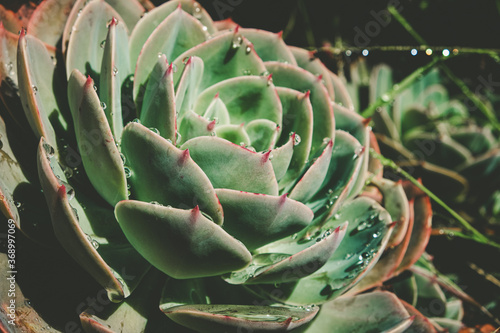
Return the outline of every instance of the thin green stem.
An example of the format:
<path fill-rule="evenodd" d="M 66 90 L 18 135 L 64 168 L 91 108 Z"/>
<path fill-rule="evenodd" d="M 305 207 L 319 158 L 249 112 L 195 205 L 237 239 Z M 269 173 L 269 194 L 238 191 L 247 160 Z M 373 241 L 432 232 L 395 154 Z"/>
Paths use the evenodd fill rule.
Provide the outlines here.
<path fill-rule="evenodd" d="M 468 88 L 466 84 L 453 73 L 446 64 L 440 64 L 440 67 L 448 76 L 462 91 L 475 105 L 485 116 L 491 123 L 497 131 L 500 131 L 500 122 L 496 118 L 494 112 L 490 109 Z M 426 44 L 426 41 L 414 30 L 406 19 L 392 6 L 388 7 L 389 11 L 396 19 L 415 39 L 418 43 L 422 44 Z M 497 54 L 494 55 L 498 58 Z"/>
<path fill-rule="evenodd" d="M 340 47 L 324 46 L 316 49 L 316 51 L 322 52 L 320 51 L 336 54 L 341 54 L 348 50 L 355 52 L 360 52 L 365 49 L 372 51 L 396 51 L 407 52 L 413 49 L 424 52 L 428 49 L 435 51 L 442 51 L 446 49 L 450 51 L 450 54 L 485 54 L 493 57 L 494 61 L 500 62 L 500 49 L 471 48 L 458 46 L 441 46 L 419 45 L 376 45 L 367 47 L 344 46 Z"/>
<path fill-rule="evenodd" d="M 426 194 L 433 200 L 447 211 L 451 215 L 456 219 L 469 234 L 461 233 L 455 233 L 455 236 L 471 239 L 483 244 L 489 245 L 500 249 L 500 244 L 490 240 L 471 225 L 467 221 L 444 202 L 428 189 L 424 186 L 416 179 L 407 172 L 400 167 L 393 161 L 384 157 L 371 148 L 370 150 L 371 156 L 379 160 L 385 167 L 389 167 L 396 172 L 402 175 L 412 183 Z"/>
<path fill-rule="evenodd" d="M 413 83 L 422 75 L 440 61 L 447 58 L 434 57 L 432 61 L 424 66 L 420 67 L 404 79 L 398 84 L 394 85 L 394 87 L 389 91 L 373 103 L 369 105 L 366 109 L 361 112 L 361 115 L 366 118 L 371 117 L 375 113 L 377 109 L 390 103 L 396 96 Z"/>

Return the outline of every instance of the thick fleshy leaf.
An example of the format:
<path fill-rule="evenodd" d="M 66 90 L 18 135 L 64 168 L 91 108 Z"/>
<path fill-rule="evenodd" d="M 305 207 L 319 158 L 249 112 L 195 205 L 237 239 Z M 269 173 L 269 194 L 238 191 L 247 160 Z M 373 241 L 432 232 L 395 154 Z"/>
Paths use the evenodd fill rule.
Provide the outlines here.
<path fill-rule="evenodd" d="M 415 308 L 404 301 L 400 299 L 400 301 L 408 312 L 414 319 L 412 325 L 404 332 L 411 333 L 421 333 L 419 332 L 437 333 L 437 331 L 429 320 L 424 316 Z"/>
<path fill-rule="evenodd" d="M 179 208 L 191 208 L 199 204 L 201 210 L 212 218 L 218 224 L 222 224 L 223 214 L 212 184 L 200 167 L 193 161 L 188 150 L 182 151 L 166 140 L 140 124 L 131 123 L 124 128 L 122 140 L 122 150 L 126 157 L 126 164 L 131 172 L 130 181 L 132 194 L 140 200 L 149 202 L 156 201 L 164 205 L 169 205 Z"/>
<path fill-rule="evenodd" d="M 280 188 L 284 188 L 292 182 L 294 182 L 301 173 L 307 162 L 311 148 L 313 131 L 313 111 L 308 92 L 304 93 L 288 88 L 278 87 L 277 89 L 282 105 L 283 110 L 282 133 L 294 133 L 294 146 L 292 158 L 285 176 L 280 181 Z M 287 137 L 282 136 L 277 145 L 285 144 Z"/>
<path fill-rule="evenodd" d="M 82 96 L 82 101 L 78 109 L 71 112 L 76 115 L 75 128 L 75 133 L 77 138 L 79 150 L 85 170 L 93 186 L 104 199 L 113 206 L 119 201 L 127 198 L 127 185 L 125 173 L 121 157 L 105 115 L 94 87 L 94 81 L 89 77 L 84 85 Z"/>
<path fill-rule="evenodd" d="M 408 248 L 396 274 L 408 268 L 418 260 L 424 251 L 430 238 L 430 236 L 432 225 L 432 209 L 429 197 L 424 194 L 420 191 L 412 184 L 407 181 L 403 183 L 409 200 L 414 199 L 414 219 L 413 228 L 408 230 L 407 232 L 411 233 L 411 237 Z M 411 194 L 416 192 L 416 195 Z"/>
<path fill-rule="evenodd" d="M 240 32 L 252 43 L 255 50 L 260 58 L 264 61 L 276 61 L 288 63 L 294 65 L 298 65 L 291 51 L 289 50 L 282 37 L 282 33 L 274 33 L 263 30 L 256 29 L 240 28 Z"/>
<path fill-rule="evenodd" d="M 203 216 L 197 206 L 191 210 L 184 210 L 136 201 L 126 201 L 119 202 L 115 209 L 116 216 L 128 240 L 151 264 L 163 272 L 175 278 L 190 278 L 219 275 L 227 272 L 245 267 L 251 260 L 251 256 L 247 249 L 239 242 L 228 234 L 219 226 Z"/>
<path fill-rule="evenodd" d="M 160 6 L 148 11 L 141 20 L 139 20 L 130 37 L 130 57 L 132 61 L 132 70 L 134 70 L 136 61 L 138 58 L 142 48 L 153 31 L 172 13 L 180 6 L 185 12 L 189 13 L 194 17 L 199 20 L 206 31 L 210 34 L 214 33 L 215 29 L 212 21 L 206 10 L 199 5 L 196 1 L 186 0 L 172 0 L 166 2 Z"/>
<path fill-rule="evenodd" d="M 482 128 L 474 126 L 469 126 L 471 127 L 456 129 L 451 134 L 451 138 L 457 142 L 464 146 L 475 156 L 486 153 L 495 146 L 495 139 L 491 132 L 491 130 L 487 128 Z"/>
<path fill-rule="evenodd" d="M 294 132 L 290 137 L 287 143 L 286 143 L 280 147 L 273 149 L 270 153 L 274 156 L 271 160 L 276 178 L 279 182 L 283 178 L 290 165 L 294 150 L 296 134 Z"/>
<path fill-rule="evenodd" d="M 65 250 L 101 284 L 107 291 L 109 299 L 115 302 L 119 301 L 128 296 L 136 287 L 150 266 L 125 240 L 111 211 L 108 207 L 99 207 L 93 201 L 76 194 L 55 158 L 53 149 L 42 137 L 38 149 L 38 173 L 47 204 L 49 208 L 55 235 Z M 82 207 L 84 202 L 86 208 Z"/>
<path fill-rule="evenodd" d="M 176 279 L 168 278 L 164 284 L 160 300 L 160 309 L 165 312 L 172 308 L 183 305 L 202 304 L 209 304 L 210 300 L 209 296 L 207 295 L 206 280 L 204 279 Z"/>
<path fill-rule="evenodd" d="M 404 332 L 412 324 L 413 319 L 395 295 L 391 293 L 378 291 L 370 293 L 354 296 L 344 296 L 323 305 L 320 312 L 312 324 L 305 330 L 299 332 L 307 333 L 324 332 L 329 332 L 333 328 L 338 332 L 343 332 L 347 333 L 356 332 L 384 332 L 389 333 Z"/>
<path fill-rule="evenodd" d="M 289 50 L 291 51 L 293 55 L 296 60 L 298 66 L 308 71 L 317 76 L 321 76 L 323 83 L 327 89 L 328 93 L 332 100 L 334 100 L 335 94 L 333 84 L 329 77 L 329 76 L 334 74 L 330 72 L 320 60 L 315 56 L 313 52 L 300 48 L 292 46 L 289 46 Z M 277 60 L 276 58 L 271 60 Z"/>
<path fill-rule="evenodd" d="M 246 132 L 247 132 L 251 142 L 252 147 L 258 151 L 265 151 L 273 148 L 275 144 L 276 140 L 280 133 L 280 125 L 272 121 L 265 119 L 257 119 L 249 122 L 245 127 Z"/>
<path fill-rule="evenodd" d="M 204 70 L 204 65 L 202 60 L 197 57 L 191 57 L 185 62 L 183 71 L 181 76 L 175 87 L 175 99 L 176 111 L 178 119 L 179 120 L 183 118 L 186 112 L 192 111 L 194 107 L 194 104 L 198 95 L 198 89 Z"/>
<path fill-rule="evenodd" d="M 28 30 L 31 34 L 47 44 L 55 47 L 61 37 L 69 13 L 76 0 L 48 0 L 42 2 L 33 12 L 28 25 Z"/>
<path fill-rule="evenodd" d="M 391 247 L 395 246 L 402 242 L 407 233 L 409 214 L 409 204 L 401 182 L 396 183 L 386 179 L 380 178 L 376 178 L 371 181 L 383 193 L 384 207 L 389 213 L 393 221 L 397 222 L 392 232 L 388 246 Z"/>
<path fill-rule="evenodd" d="M 2 21 L 4 25 L 7 30 L 13 33 L 18 33 L 22 29 L 28 26 L 29 19 L 34 9 L 33 4 L 24 4 L 19 8 L 17 12 L 8 9 L 1 4 L 0 5 L 0 21 Z"/>
<path fill-rule="evenodd" d="M 333 90 L 336 96 L 330 96 L 332 100 L 336 103 L 349 109 L 355 111 L 356 109 L 354 104 L 353 99 L 350 94 L 347 87 L 347 83 L 345 81 L 345 77 L 340 77 L 330 72 L 330 75 L 326 79 L 331 81 L 333 86 Z"/>
<path fill-rule="evenodd" d="M 256 332 L 285 332 L 290 331 L 307 323 L 312 320 L 318 311 L 319 307 L 307 308 L 278 307 L 250 305 L 190 305 L 175 307 L 165 311 L 166 315 L 175 322 L 195 330 L 214 333 L 239 331 Z"/>
<path fill-rule="evenodd" d="M 230 125 L 230 116 L 227 108 L 224 102 L 220 98 L 218 92 L 207 107 L 203 114 L 203 116 L 211 121 L 215 121 L 214 126 L 215 124 L 226 125 Z"/>
<path fill-rule="evenodd" d="M 34 37 L 25 34 L 25 30 L 21 30 L 17 53 L 17 64 L 19 91 L 26 117 L 36 138 L 45 137 L 48 142 L 55 147 L 57 143 L 56 134 L 49 118 L 55 117 L 61 120 L 57 103 L 55 96 L 52 90 L 53 86 L 54 65 L 43 43 Z"/>
<path fill-rule="evenodd" d="M 199 114 L 204 114 L 216 94 L 225 105 L 229 113 L 231 122 L 233 124 L 247 123 L 256 119 L 267 119 L 281 126 L 282 110 L 281 104 L 275 88 L 268 80 L 266 76 L 243 76 L 225 80 L 210 87 L 202 92 L 195 103 L 194 111 Z"/>
<path fill-rule="evenodd" d="M 321 78 L 317 77 L 305 70 L 294 66 L 277 62 L 266 62 L 267 69 L 273 76 L 273 81 L 276 86 L 281 87 L 287 87 L 304 92 L 309 90 L 313 111 L 313 121 L 314 127 L 311 152 L 313 155 L 322 142 L 324 138 L 334 138 L 335 126 L 335 120 L 333 116 L 333 111 L 330 99 L 327 90 L 321 81 Z"/>
<path fill-rule="evenodd" d="M 244 243 L 247 248 L 251 250 L 276 240 L 292 234 L 302 229 L 312 221 L 313 215 L 312 211 L 304 205 L 296 201 L 287 198 L 286 195 L 280 196 L 274 196 L 244 192 L 226 189 L 218 189 L 216 192 L 224 210 L 224 230 Z"/>
<path fill-rule="evenodd" d="M 253 152 L 240 146 L 223 139 L 216 137 L 198 137 L 188 141 L 181 146 L 181 149 L 189 149 L 192 158 L 206 174 L 215 188 L 224 188 L 242 191 L 273 195 L 278 195 L 278 187 L 271 161 L 269 161 L 270 152 L 262 154 Z"/>
<path fill-rule="evenodd" d="M 87 79 L 78 69 L 74 69 L 70 75 L 67 87 L 68 101 L 75 129 L 77 126 L 78 118 L 78 111 L 82 102 L 83 97 L 86 83 L 87 83 Z"/>
<path fill-rule="evenodd" d="M 4 93 L 4 85 L 9 83 L 7 80 L 9 80 L 12 87 L 17 87 L 18 80 L 16 75 L 17 71 L 16 60 L 17 62 L 17 54 L 18 36 L 11 32 L 5 29 L 3 22 L 0 21 L 0 49 L 1 53 L 0 60 L 0 80 L 2 89 L 2 93 Z"/>
<path fill-rule="evenodd" d="M 173 69 L 172 64 L 168 65 L 165 55 L 162 55 L 157 58 L 156 64 L 152 71 L 147 84 L 142 105 L 140 116 L 140 121 L 144 126 L 157 129 L 162 137 L 176 144 L 176 132 L 177 128 L 175 99 L 173 79 Z"/>
<path fill-rule="evenodd" d="M 371 199 L 360 197 L 348 203 L 332 218 L 320 228 L 315 228 L 304 235 L 300 234 L 294 238 L 297 244 L 314 240 L 322 234 L 322 230 L 333 230 L 345 222 L 349 221 L 349 226 L 341 246 L 335 251 L 326 264 L 314 273 L 299 280 L 295 283 L 283 283 L 279 286 L 273 288 L 261 286 L 251 287 L 268 297 L 291 304 L 318 304 L 340 295 L 357 283 L 375 264 L 386 247 L 393 226 L 390 216 L 381 206 Z M 284 239 L 260 248 L 257 253 L 287 253 L 286 249 L 290 246 L 290 240 Z"/>
<path fill-rule="evenodd" d="M 124 22 L 119 14 L 108 4 L 104 1 L 90 1 L 82 10 L 77 17 L 72 27 L 66 53 L 66 71 L 68 79 L 73 69 L 77 69 L 85 75 L 89 75 L 96 78 L 99 76 L 104 48 L 102 42 L 105 41 L 108 31 L 108 25 L 112 18 L 116 18 L 120 22 Z M 67 26 L 72 23 L 68 19 Z"/>
<path fill-rule="evenodd" d="M 241 125 L 221 125 L 216 128 L 215 133 L 217 137 L 222 138 L 232 143 L 241 145 L 243 147 L 250 146 L 251 140 L 242 123 Z"/>
<path fill-rule="evenodd" d="M 187 111 L 184 116 L 182 120 L 181 124 L 179 128 L 179 132 L 181 136 L 181 141 L 176 144 L 181 144 L 193 138 L 200 136 L 214 136 L 215 134 L 214 130 L 215 126 L 215 121 L 211 122 L 204 117 L 197 114 L 192 111 Z"/>
<path fill-rule="evenodd" d="M 129 67 L 129 60 L 128 53 L 121 50 L 128 48 L 128 38 L 125 25 L 117 21 L 114 17 L 108 27 L 109 28 L 105 43 L 102 63 L 100 71 L 99 92 L 101 103 L 105 111 L 106 117 L 115 138 L 119 141 L 121 137 L 121 133 L 123 129 L 123 120 L 121 100 L 121 87 L 130 74 Z"/>
<path fill-rule="evenodd" d="M 127 28 L 128 32 L 132 32 L 134 28 L 137 23 L 145 13 L 145 9 L 144 8 L 139 1 L 135 0 L 122 1 L 120 0 L 104 0 L 115 9 L 123 20 Z M 129 48 L 127 47 L 125 50 Z"/>
<path fill-rule="evenodd" d="M 97 297 L 97 301 L 101 304 L 97 311 L 92 305 L 79 315 L 82 326 L 85 332 L 106 333 L 119 332 L 125 328 L 133 332 L 149 332 L 146 328 L 150 320 L 152 310 L 150 305 L 157 300 L 157 294 L 160 289 L 159 287 L 160 283 L 159 275 L 157 271 L 152 271 L 144 277 L 143 281 L 130 297 L 118 304 L 112 304 L 100 303 L 101 299 Z M 102 296 L 98 293 L 98 297 Z"/>
<path fill-rule="evenodd" d="M 228 31 L 220 34 L 190 49 L 178 57 L 173 63 L 180 69 L 185 58 L 193 56 L 198 56 L 204 61 L 205 68 L 200 86 L 201 91 L 217 83 L 225 80 L 231 78 L 244 75 L 259 75 L 265 72 L 266 69 L 261 59 L 258 57 L 249 41 L 245 38 L 236 30 L 234 32 Z M 175 83 L 177 77 L 174 75 Z"/>
<path fill-rule="evenodd" d="M 367 175 L 359 175 L 363 160 L 361 157 L 365 152 L 364 148 L 356 139 L 346 132 L 338 129 L 335 133 L 335 142 L 333 148 L 331 161 L 326 176 L 321 184 L 320 189 L 308 204 L 315 212 L 320 212 L 315 223 L 321 223 L 328 218 L 338 210 L 355 185 L 358 178 L 363 178 Z"/>
<path fill-rule="evenodd" d="M 243 270 L 232 272 L 229 276 L 225 277 L 226 282 L 234 284 L 272 284 L 296 281 L 315 272 L 319 269 L 327 262 L 338 247 L 344 236 L 347 228 L 347 222 L 333 231 L 329 230 L 325 230 L 322 235 L 312 241 L 297 243 L 290 241 L 283 249 L 285 253 L 259 253 L 253 256 L 252 262 L 248 267 Z"/>
<path fill-rule="evenodd" d="M 301 202 L 306 203 L 316 194 L 321 187 L 329 170 L 330 163 L 332 156 L 333 140 L 329 140 L 329 141 L 321 155 L 319 156 L 292 190 L 290 194 L 290 198 Z"/>
<path fill-rule="evenodd" d="M 180 8 L 178 8 L 167 17 L 154 31 L 148 38 L 143 47 L 139 55 L 135 69 L 134 84 L 133 92 L 134 100 L 139 107 L 142 103 L 143 94 L 142 92 L 146 87 L 146 83 L 155 64 L 159 54 L 164 54 L 169 61 L 171 62 L 184 52 L 205 41 L 208 36 L 207 32 L 203 30 L 203 25 L 197 20 Z M 174 68 L 181 68 L 181 63 L 175 63 Z"/>

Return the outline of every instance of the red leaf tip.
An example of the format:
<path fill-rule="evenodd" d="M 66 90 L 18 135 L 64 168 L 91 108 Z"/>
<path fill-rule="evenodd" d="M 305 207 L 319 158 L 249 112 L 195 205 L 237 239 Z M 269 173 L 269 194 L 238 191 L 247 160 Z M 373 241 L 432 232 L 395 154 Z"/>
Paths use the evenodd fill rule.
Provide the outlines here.
<path fill-rule="evenodd" d="M 262 154 L 262 156 L 261 163 L 263 164 L 269 161 L 270 156 L 271 152 L 271 150 L 267 151 L 266 153 Z"/>
<path fill-rule="evenodd" d="M 310 90 L 307 90 L 304 94 L 304 98 L 309 99 L 310 97 L 310 92 L 311 94 Z"/>
<path fill-rule="evenodd" d="M 372 118 L 370 117 L 362 120 L 362 123 L 364 126 L 368 126 L 371 121 Z"/>
<path fill-rule="evenodd" d="M 109 27 L 114 26 L 116 26 L 118 24 L 118 20 L 114 17 L 113 16 L 110 22 Z"/>
<path fill-rule="evenodd" d="M 209 131 L 213 131 L 214 127 L 215 128 L 216 121 L 215 119 L 211 121 L 207 126 L 207 130 Z"/>
<path fill-rule="evenodd" d="M 219 92 L 217 92 L 214 97 L 214 99 L 220 98 L 219 97 Z"/>
<path fill-rule="evenodd" d="M 234 32 L 236 35 L 239 31 L 240 26 L 238 25 L 236 25 Z"/>
<path fill-rule="evenodd" d="M 277 37 L 281 39 L 283 35 L 283 30 L 279 31 L 277 34 L 276 32 Z"/>
<path fill-rule="evenodd" d="M 178 165 L 182 165 L 188 160 L 190 156 L 189 149 L 185 149 L 187 150 L 182 151 L 181 155 L 178 160 Z"/>

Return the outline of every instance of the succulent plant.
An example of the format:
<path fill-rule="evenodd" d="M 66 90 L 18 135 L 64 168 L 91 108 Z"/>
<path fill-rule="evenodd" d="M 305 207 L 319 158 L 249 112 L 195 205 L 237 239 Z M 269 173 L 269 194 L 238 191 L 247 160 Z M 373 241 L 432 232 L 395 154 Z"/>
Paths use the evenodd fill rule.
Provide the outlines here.
<path fill-rule="evenodd" d="M 491 125 L 480 126 L 474 119 L 466 106 L 461 100 L 450 98 L 438 69 L 433 69 L 398 95 L 390 106 L 380 108 L 374 117 L 377 138 L 384 154 L 422 177 L 425 184 L 443 198 L 465 203 L 476 208 L 469 214 L 477 214 L 477 208 L 490 198 L 499 187 L 498 178 L 500 171 L 500 148 L 499 139 L 493 135 Z M 384 96 L 393 86 L 392 70 L 387 65 L 378 65 L 370 73 L 370 101 Z"/>
<path fill-rule="evenodd" d="M 368 148 L 378 149 L 367 120 L 357 114 L 341 81 L 306 50 L 285 45 L 280 34 L 239 27 L 231 21 L 213 22 L 201 5 L 191 0 L 173 0 L 153 9 L 148 2 L 126 1 L 45 0 L 33 11 L 25 28 L 17 35 L 5 29 L 16 24 L 17 16 L 8 15 L 0 28 L 2 99 L 9 113 L 0 124 L 2 147 L 1 210 L 26 235 L 39 243 L 54 244 L 54 240 L 105 289 L 112 304 L 102 311 L 89 308 L 79 316 L 85 331 L 158 331 L 160 326 L 182 331 L 178 324 L 201 332 L 291 330 L 312 321 L 319 306 L 347 292 L 355 293 L 376 286 L 414 264 L 422 254 L 430 234 L 431 209 L 428 198 L 409 186 L 382 178 L 380 163 L 369 158 Z M 390 319 L 374 314 L 368 326 L 400 331 L 404 328 L 417 331 L 420 324 L 405 310 Z M 393 294 L 350 296 L 368 298 L 374 307 L 397 303 Z M 159 301 L 165 317 L 149 310 L 157 284 L 166 280 Z M 364 306 L 362 302 L 351 307 L 351 316 Z M 23 132 L 32 129 L 30 138 Z"/>

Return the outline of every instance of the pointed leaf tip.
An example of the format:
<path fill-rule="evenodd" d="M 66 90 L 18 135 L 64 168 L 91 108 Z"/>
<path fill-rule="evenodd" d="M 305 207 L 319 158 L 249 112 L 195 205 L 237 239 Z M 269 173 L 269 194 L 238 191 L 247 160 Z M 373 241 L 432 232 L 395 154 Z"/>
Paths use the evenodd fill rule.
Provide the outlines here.
<path fill-rule="evenodd" d="M 323 79 L 323 74 L 321 74 L 317 76 L 317 80 L 320 81 Z"/>
<path fill-rule="evenodd" d="M 310 90 L 308 90 L 304 93 L 303 98 L 305 99 L 309 99 L 310 97 L 310 92 L 311 94 Z"/>
<path fill-rule="evenodd" d="M 215 128 L 216 121 L 215 119 L 211 121 L 207 126 L 207 130 L 209 131 L 213 131 L 214 127 Z"/>
<path fill-rule="evenodd" d="M 276 34 L 279 39 L 281 39 L 283 35 L 283 30 L 280 31 L 276 33 Z"/>
<path fill-rule="evenodd" d="M 198 205 L 196 205 L 191 211 L 191 213 L 190 220 L 192 224 L 195 223 L 197 219 L 198 219 L 201 214 L 200 215 L 200 210 Z"/>
<path fill-rule="evenodd" d="M 109 24 L 109 27 L 116 26 L 118 23 L 118 19 L 117 21 L 116 17 L 112 17 L 112 18 Z"/>
<path fill-rule="evenodd" d="M 185 163 L 190 157 L 189 149 L 185 149 L 180 157 L 178 161 L 178 164 L 181 165 L 185 164 Z"/>
<path fill-rule="evenodd" d="M 217 92 L 214 97 L 214 99 L 218 99 L 219 97 L 219 92 Z"/>
<path fill-rule="evenodd" d="M 236 25 L 234 32 L 234 34 L 237 34 L 239 31 L 240 26 L 238 25 Z"/>
<path fill-rule="evenodd" d="M 362 123 L 365 127 L 368 126 L 372 119 L 370 116 L 369 118 L 367 118 L 363 120 L 362 119 Z"/>
<path fill-rule="evenodd" d="M 263 164 L 269 161 L 271 152 L 271 150 L 267 151 L 269 152 L 264 153 L 262 157 L 261 162 Z"/>
<path fill-rule="evenodd" d="M 170 75 L 173 71 L 173 63 L 169 63 L 171 64 L 167 67 L 166 73 L 165 71 L 165 76 L 166 76 Z"/>

